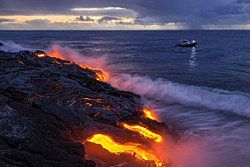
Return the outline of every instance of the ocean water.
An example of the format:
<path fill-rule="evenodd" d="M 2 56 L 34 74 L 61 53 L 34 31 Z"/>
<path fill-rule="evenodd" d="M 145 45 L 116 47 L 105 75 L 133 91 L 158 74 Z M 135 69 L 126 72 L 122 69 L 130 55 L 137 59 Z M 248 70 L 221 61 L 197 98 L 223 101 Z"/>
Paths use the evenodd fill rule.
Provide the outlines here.
<path fill-rule="evenodd" d="M 170 125 L 179 129 L 181 136 L 181 140 L 167 151 L 175 167 L 250 167 L 250 31 L 0 31 L 0 40 L 9 46 L 10 50 L 20 50 L 21 48 L 34 49 L 43 49 L 45 50 L 54 44 L 58 44 L 62 47 L 68 47 L 79 52 L 82 55 L 89 57 L 106 57 L 106 62 L 105 67 L 113 73 L 111 84 L 121 89 L 128 90 L 141 95 L 145 101 L 145 103 L 153 108 L 161 120 L 169 123 Z M 195 48 L 177 48 L 173 46 L 181 39 L 195 39 L 199 45 Z"/>

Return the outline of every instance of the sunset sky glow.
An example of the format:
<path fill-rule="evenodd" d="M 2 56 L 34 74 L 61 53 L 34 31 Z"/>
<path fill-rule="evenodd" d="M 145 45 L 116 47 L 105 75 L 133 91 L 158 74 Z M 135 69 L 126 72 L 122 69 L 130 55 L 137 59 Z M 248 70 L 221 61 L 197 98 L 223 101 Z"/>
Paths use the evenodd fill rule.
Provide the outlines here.
<path fill-rule="evenodd" d="M 91 1 L 81 0 L 56 0 L 52 1 L 46 0 L 7 0 L 0 0 L 0 29 L 5 30 L 90 30 L 158 30 L 207 29 L 250 29 L 250 0 L 213 0 L 215 1 L 203 0 L 198 1 L 194 0 L 189 0 L 187 4 L 185 0 L 157 0 L 153 1 L 149 0 L 140 0 L 136 1 L 126 0 L 104 0 L 100 1 L 96 0 Z"/>

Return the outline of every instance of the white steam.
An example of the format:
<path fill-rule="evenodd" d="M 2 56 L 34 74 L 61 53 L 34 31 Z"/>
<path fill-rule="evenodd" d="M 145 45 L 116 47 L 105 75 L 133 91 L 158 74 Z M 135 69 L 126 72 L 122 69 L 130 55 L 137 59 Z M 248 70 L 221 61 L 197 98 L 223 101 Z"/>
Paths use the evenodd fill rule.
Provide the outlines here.
<path fill-rule="evenodd" d="M 57 44 L 53 44 L 47 51 L 48 53 L 53 52 L 59 52 L 61 56 L 62 55 L 65 60 L 71 61 L 77 64 L 82 65 L 87 65 L 95 68 L 101 70 L 105 68 L 107 60 L 105 56 L 100 57 L 94 56 L 96 55 L 89 56 L 85 56 L 81 54 L 75 50 L 72 49 L 67 47 L 61 47 L 61 46 Z"/>
<path fill-rule="evenodd" d="M 10 41 L 6 41 L 4 42 L 0 41 L 3 45 L 4 46 L 0 46 L 0 50 L 7 52 L 16 52 L 24 50 L 28 50 L 28 49 L 20 45 L 15 43 L 16 42 Z"/>

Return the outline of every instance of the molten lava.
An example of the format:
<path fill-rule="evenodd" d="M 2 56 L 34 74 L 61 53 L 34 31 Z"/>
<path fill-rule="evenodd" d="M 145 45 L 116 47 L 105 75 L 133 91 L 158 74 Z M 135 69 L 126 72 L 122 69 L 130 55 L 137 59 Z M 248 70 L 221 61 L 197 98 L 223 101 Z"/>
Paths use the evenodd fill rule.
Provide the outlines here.
<path fill-rule="evenodd" d="M 42 53 L 41 54 L 37 54 L 38 57 L 45 57 L 46 55 Z"/>
<path fill-rule="evenodd" d="M 163 165 L 163 163 L 154 155 L 138 147 L 138 144 L 134 143 L 129 143 L 121 144 L 116 142 L 110 137 L 106 135 L 100 134 L 95 134 L 94 136 L 87 140 L 89 142 L 101 145 L 103 148 L 107 150 L 111 153 L 119 155 L 123 153 L 128 154 L 137 158 L 141 160 L 150 161 L 154 161 L 155 165 L 158 167 L 164 166 Z"/>
<path fill-rule="evenodd" d="M 107 81 L 107 77 L 105 75 L 102 71 L 96 71 L 97 78 L 96 79 L 100 81 L 104 81 L 103 82 Z"/>
<path fill-rule="evenodd" d="M 103 71 L 97 70 L 93 67 L 87 65 L 79 64 L 78 64 L 80 68 L 85 69 L 92 70 L 94 71 L 96 75 L 96 79 L 100 81 L 104 81 L 103 82 L 107 81 L 107 74 L 105 71 L 105 75 Z M 51 57 L 52 57 L 60 59 L 65 60 L 65 59 L 63 55 L 59 49 L 53 49 L 52 51 L 47 54 Z"/>
<path fill-rule="evenodd" d="M 143 112 L 145 117 L 153 120 L 157 120 L 157 118 L 149 108 L 143 108 Z"/>
<path fill-rule="evenodd" d="M 87 69 L 95 71 L 96 77 L 97 75 L 96 79 L 100 81 L 104 81 L 103 82 L 107 81 L 107 78 L 103 71 L 97 70 L 93 67 L 85 65 L 78 65 L 83 69 Z"/>
<path fill-rule="evenodd" d="M 83 69 L 95 70 L 95 68 L 91 67 L 92 66 L 82 65 L 78 65 Z"/>
<path fill-rule="evenodd" d="M 130 155 L 130 156 L 146 162 L 147 163 L 151 163 L 155 164 L 154 166 L 158 167 L 162 167 L 164 166 L 161 160 L 155 154 L 141 146 L 140 144 L 136 143 L 130 143 L 132 142 L 122 144 L 115 141 L 110 137 L 106 135 L 100 134 L 96 134 L 88 139 L 88 142 L 100 145 L 102 148 L 113 154 L 119 155 L 124 154 Z M 92 70 L 96 75 L 97 80 L 106 82 L 109 78 L 108 72 L 100 70 L 88 65 L 93 65 L 87 62 L 81 61 L 81 64 L 75 59 L 70 58 L 72 53 L 65 53 L 58 48 L 55 48 L 47 54 L 38 53 L 36 57 L 41 57 L 48 56 L 56 58 L 63 60 L 67 60 L 71 63 L 77 63 L 80 68 L 85 69 Z M 146 128 L 139 125 L 133 125 L 123 124 L 123 128 L 136 132 L 145 137 L 159 143 L 162 141 L 162 136 L 151 131 Z M 85 102 L 85 106 L 91 107 L 94 103 L 103 105 L 109 109 L 109 107 L 100 100 L 102 99 L 82 98 Z M 157 117 L 147 108 L 142 109 L 144 113 L 144 117 L 154 120 L 157 120 Z M 52 63 L 59 64 L 62 64 L 56 60 Z M 97 117 L 100 113 L 96 113 L 93 117 Z M 75 104 L 75 100 L 70 103 Z M 98 66 L 95 67 L 99 69 Z"/>
<path fill-rule="evenodd" d="M 146 128 L 139 125 L 129 125 L 124 123 L 123 126 L 126 129 L 136 132 L 140 133 L 142 135 L 147 138 L 154 140 L 154 141 L 159 143 L 160 142 L 162 141 L 162 137 L 158 134 L 155 133 L 151 131 Z"/>
<path fill-rule="evenodd" d="M 86 69 L 93 70 L 94 71 L 96 75 L 96 79 L 99 81 L 103 81 L 103 82 L 107 81 L 107 78 L 103 71 L 97 70 L 93 67 L 85 65 L 79 65 L 82 69 Z"/>
<path fill-rule="evenodd" d="M 58 59 L 65 60 L 64 56 L 63 55 L 60 51 L 59 49 L 55 49 L 53 50 L 47 54 L 51 57 L 58 58 Z"/>

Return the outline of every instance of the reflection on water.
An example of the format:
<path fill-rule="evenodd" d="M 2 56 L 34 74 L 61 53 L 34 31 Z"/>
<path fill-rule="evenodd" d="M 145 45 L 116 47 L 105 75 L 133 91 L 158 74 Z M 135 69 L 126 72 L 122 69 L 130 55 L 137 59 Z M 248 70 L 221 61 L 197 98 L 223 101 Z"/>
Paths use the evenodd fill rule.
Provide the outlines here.
<path fill-rule="evenodd" d="M 191 55 L 189 60 L 190 70 L 194 70 L 197 65 L 196 58 L 197 60 L 196 56 L 197 52 L 196 54 L 196 47 L 193 47 L 191 51 Z"/>

